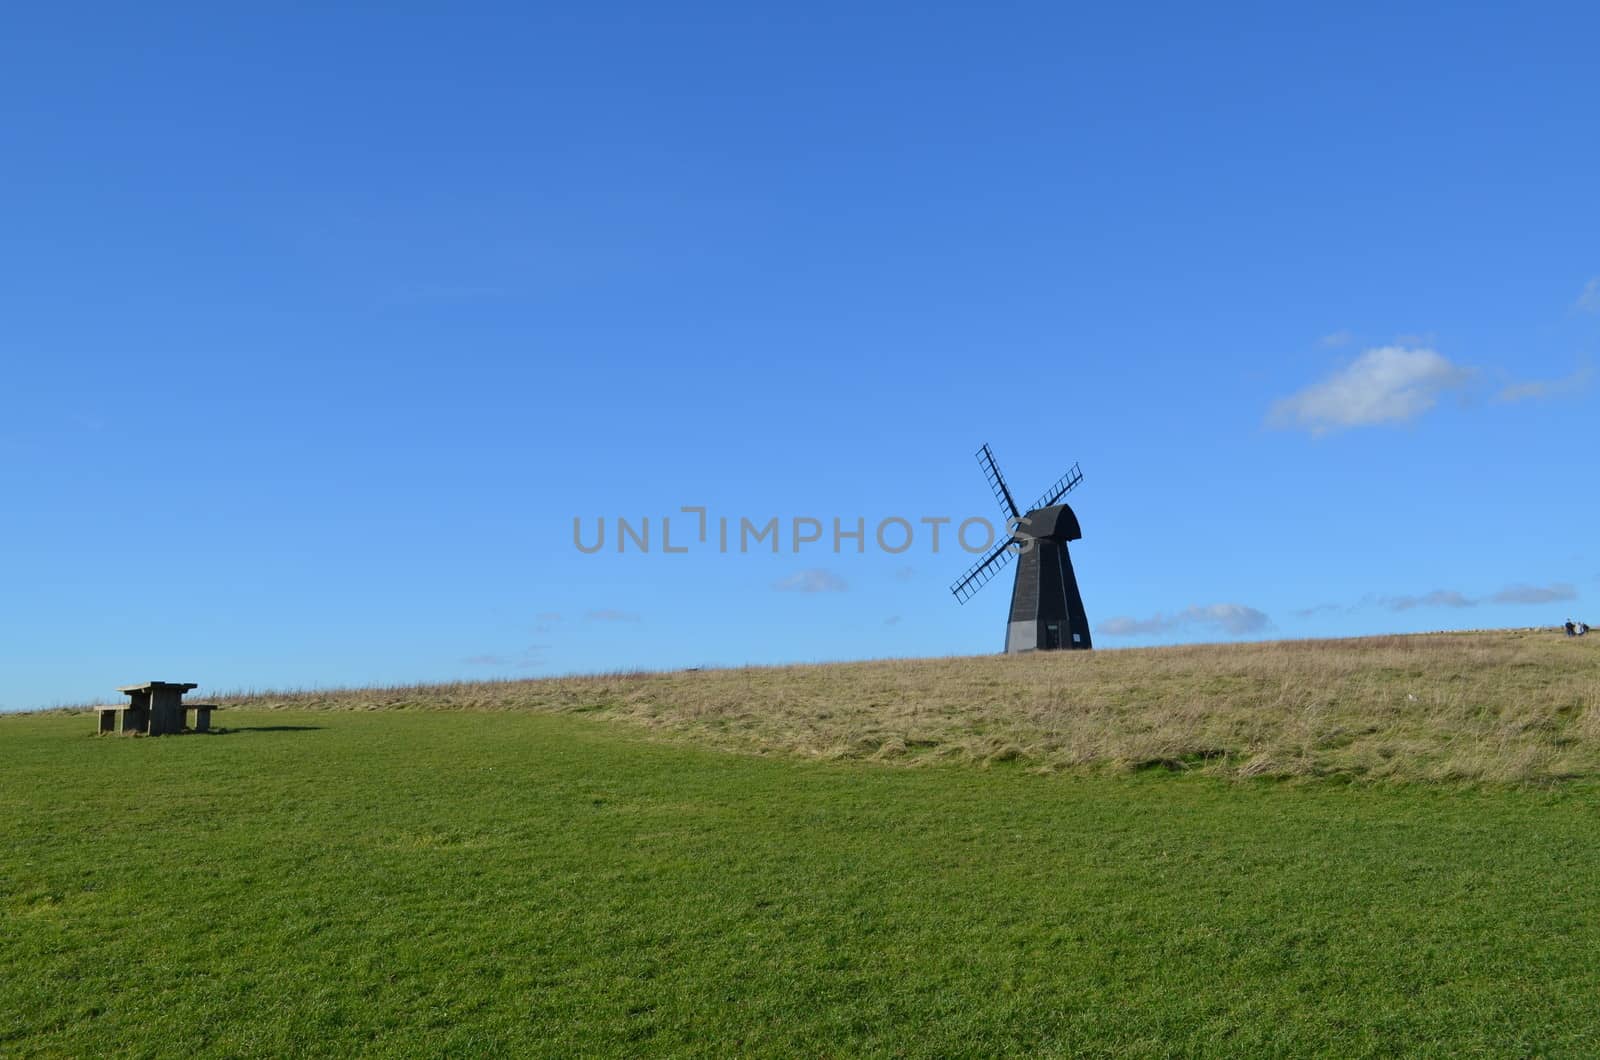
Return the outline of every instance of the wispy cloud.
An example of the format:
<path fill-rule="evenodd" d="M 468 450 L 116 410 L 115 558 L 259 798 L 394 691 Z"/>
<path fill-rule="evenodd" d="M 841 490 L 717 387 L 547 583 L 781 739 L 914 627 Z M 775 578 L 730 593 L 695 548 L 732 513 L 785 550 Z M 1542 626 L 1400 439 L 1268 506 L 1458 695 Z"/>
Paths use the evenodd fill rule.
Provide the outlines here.
<path fill-rule="evenodd" d="M 772 588 L 777 591 L 808 593 L 833 592 L 845 592 L 848 588 L 847 583 L 836 575 L 824 569 L 816 568 L 799 571 L 772 584 Z"/>
<path fill-rule="evenodd" d="M 533 669 L 545 664 L 545 645 L 535 644 L 518 653 L 509 655 L 488 653 L 469 656 L 460 660 L 464 665 L 494 669 Z"/>
<path fill-rule="evenodd" d="M 1411 348 L 1397 345 L 1371 349 L 1332 376 L 1274 403 L 1268 414 L 1268 425 L 1280 429 L 1304 429 L 1317 436 L 1341 429 L 1412 420 L 1434 408 L 1442 394 L 1465 387 L 1473 371 L 1457 365 L 1431 348 Z"/>
<path fill-rule="evenodd" d="M 1468 608 L 1477 606 L 1478 601 L 1469 598 L 1456 590 L 1437 589 L 1428 593 L 1416 596 L 1407 595 L 1381 598 L 1379 602 L 1391 611 L 1400 612 L 1421 608 Z"/>
<path fill-rule="evenodd" d="M 1539 604 L 1575 600 L 1578 594 L 1574 586 L 1567 583 L 1553 583 L 1545 586 L 1535 586 L 1520 584 L 1508 586 L 1496 593 L 1490 598 L 1493 603 L 1504 604 Z"/>
<path fill-rule="evenodd" d="M 585 612 L 584 617 L 587 621 L 617 623 L 629 623 L 642 621 L 637 613 L 614 609 L 596 609 Z"/>
<path fill-rule="evenodd" d="M 1452 589 L 1437 589 L 1421 595 L 1367 595 L 1356 607 L 1379 606 L 1394 612 L 1439 608 L 1460 609 L 1473 608 L 1488 604 L 1514 605 L 1521 604 L 1540 604 L 1577 599 L 1578 593 L 1574 586 L 1568 583 L 1554 583 L 1542 586 L 1519 584 L 1509 585 L 1490 595 L 1483 597 L 1473 597 Z M 1319 609 L 1310 609 L 1296 614 L 1303 617 Z"/>
<path fill-rule="evenodd" d="M 916 572 L 914 567 L 910 566 L 903 566 L 896 569 L 893 576 L 898 581 L 905 582 L 913 579 Z"/>
<path fill-rule="evenodd" d="M 1588 280 L 1574 304 L 1574 308 L 1584 312 L 1600 312 L 1600 275 Z"/>
<path fill-rule="evenodd" d="M 1567 376 L 1555 379 L 1526 381 L 1509 384 L 1501 389 L 1495 399 L 1502 402 L 1514 402 L 1552 398 L 1580 392 L 1587 388 L 1593 377 L 1593 366 L 1585 360 L 1574 372 Z"/>
<path fill-rule="evenodd" d="M 1323 603 L 1292 611 L 1293 617 L 1305 619 L 1321 614 L 1339 612 L 1345 610 L 1345 606 L 1334 603 Z"/>
<path fill-rule="evenodd" d="M 902 620 L 901 615 L 893 615 L 884 619 L 883 625 L 886 627 L 890 627 L 898 625 Z"/>
<path fill-rule="evenodd" d="M 1096 632 L 1113 637 L 1125 637 L 1158 634 L 1189 628 L 1206 628 L 1220 630 L 1231 635 L 1242 635 L 1263 631 L 1272 625 L 1266 614 L 1254 608 L 1235 603 L 1220 603 L 1211 605 L 1193 606 L 1171 615 L 1159 614 L 1143 620 L 1121 615 L 1105 620 L 1096 627 Z"/>
<path fill-rule="evenodd" d="M 1342 329 L 1323 336 L 1319 340 L 1319 345 L 1328 348 L 1338 348 L 1346 346 L 1355 340 L 1352 332 L 1346 329 Z"/>

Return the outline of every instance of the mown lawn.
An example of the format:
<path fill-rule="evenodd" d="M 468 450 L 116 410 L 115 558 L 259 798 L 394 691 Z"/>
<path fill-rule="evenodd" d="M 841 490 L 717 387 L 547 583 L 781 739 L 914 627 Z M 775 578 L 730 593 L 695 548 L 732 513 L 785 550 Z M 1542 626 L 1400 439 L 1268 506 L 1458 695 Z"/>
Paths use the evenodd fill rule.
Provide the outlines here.
<path fill-rule="evenodd" d="M 1586 779 L 1546 789 L 1239 781 L 1153 770 L 1129 775 L 1038 775 L 1010 766 L 921 769 L 743 756 L 649 741 L 621 726 L 569 716 L 516 713 L 230 713 L 225 735 L 96 740 L 84 715 L 0 719 L 0 1053 L 22 1055 L 674 1054 L 1491 1054 L 1596 1055 L 1600 1041 L 1600 787 Z"/>

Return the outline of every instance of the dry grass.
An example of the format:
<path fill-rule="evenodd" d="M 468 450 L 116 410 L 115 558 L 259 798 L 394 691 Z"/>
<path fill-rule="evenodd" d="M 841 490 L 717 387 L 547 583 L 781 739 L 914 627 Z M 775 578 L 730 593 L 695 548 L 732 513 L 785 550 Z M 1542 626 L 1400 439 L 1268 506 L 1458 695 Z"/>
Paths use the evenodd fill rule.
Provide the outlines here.
<path fill-rule="evenodd" d="M 1526 783 L 1600 773 L 1600 636 L 1574 640 L 1542 630 L 1489 632 L 1005 656 L 988 656 L 583 677 L 221 697 L 225 705 L 303 710 L 523 710 L 588 714 L 731 750 L 828 758 L 866 758 L 907 763 L 1015 761 L 1038 768 L 1191 769 L 1232 777 L 1338 776 L 1374 779 Z"/>

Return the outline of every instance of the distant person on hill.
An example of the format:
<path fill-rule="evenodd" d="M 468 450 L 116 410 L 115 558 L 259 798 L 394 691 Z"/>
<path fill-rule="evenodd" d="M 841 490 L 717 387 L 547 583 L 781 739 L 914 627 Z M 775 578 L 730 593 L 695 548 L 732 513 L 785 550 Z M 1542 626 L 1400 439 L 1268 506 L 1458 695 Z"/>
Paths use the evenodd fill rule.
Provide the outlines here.
<path fill-rule="evenodd" d="M 1569 618 L 1565 623 L 1564 627 L 1566 635 L 1569 637 L 1575 636 L 1575 625 Z"/>

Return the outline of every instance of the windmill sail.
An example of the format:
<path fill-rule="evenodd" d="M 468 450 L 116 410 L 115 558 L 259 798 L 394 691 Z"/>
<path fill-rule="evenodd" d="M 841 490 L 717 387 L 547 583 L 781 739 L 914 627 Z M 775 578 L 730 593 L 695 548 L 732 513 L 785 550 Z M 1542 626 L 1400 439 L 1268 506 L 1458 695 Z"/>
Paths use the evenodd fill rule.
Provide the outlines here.
<path fill-rule="evenodd" d="M 1015 551 L 1012 547 L 1012 539 L 1002 543 L 984 558 L 978 561 L 961 576 L 951 587 L 951 591 L 959 603 L 964 603 L 969 599 L 1001 570 L 1007 565 Z"/>
<path fill-rule="evenodd" d="M 1076 463 L 1042 495 L 1039 500 L 1030 507 L 1029 511 L 1035 511 L 1055 504 L 1080 484 L 1083 478 L 1079 465 Z"/>
<path fill-rule="evenodd" d="M 990 447 L 985 443 L 978 452 L 976 456 L 1003 512 L 1010 519 L 1018 519 L 1021 515 L 1002 476 Z"/>

